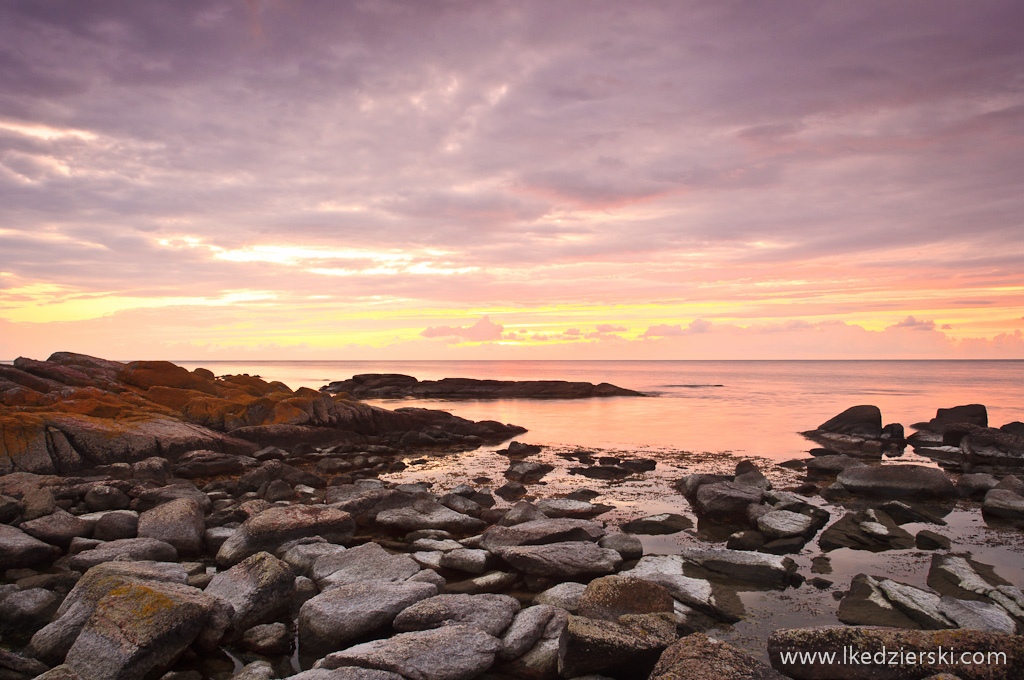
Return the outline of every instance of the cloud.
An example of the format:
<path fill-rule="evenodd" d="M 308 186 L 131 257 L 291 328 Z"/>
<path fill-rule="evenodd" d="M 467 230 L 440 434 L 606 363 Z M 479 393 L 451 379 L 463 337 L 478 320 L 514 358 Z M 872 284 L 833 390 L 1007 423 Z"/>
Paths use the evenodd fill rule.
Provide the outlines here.
<path fill-rule="evenodd" d="M 918 320 L 913 316 L 911 315 L 906 317 L 906 318 L 890 327 L 891 328 L 908 328 L 913 330 L 928 331 L 934 330 L 936 326 L 935 322 L 930 320 Z"/>
<path fill-rule="evenodd" d="M 627 327 L 610 324 L 596 324 L 596 331 L 599 333 L 610 333 L 623 332 L 627 331 Z"/>
<path fill-rule="evenodd" d="M 703 319 L 695 319 L 684 329 L 678 324 L 674 325 L 662 324 L 649 327 L 640 337 L 644 338 L 667 337 L 672 337 L 706 333 L 710 331 L 712 323 Z"/>
<path fill-rule="evenodd" d="M 489 317 L 484 316 L 471 326 L 457 327 L 446 326 L 430 327 L 421 331 L 420 336 L 428 338 L 446 338 L 464 341 L 479 342 L 494 341 L 502 339 L 503 325 L 492 322 Z"/>

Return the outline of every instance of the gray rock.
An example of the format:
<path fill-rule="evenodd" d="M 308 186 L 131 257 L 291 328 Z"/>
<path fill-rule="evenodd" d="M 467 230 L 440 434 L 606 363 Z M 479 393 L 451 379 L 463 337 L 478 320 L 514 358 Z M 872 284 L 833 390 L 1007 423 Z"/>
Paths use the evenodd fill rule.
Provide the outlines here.
<path fill-rule="evenodd" d="M 898 526 L 881 510 L 868 510 L 860 513 L 849 513 L 827 528 L 818 538 L 818 544 L 823 551 L 830 551 L 841 547 L 878 552 L 893 549 L 906 549 L 914 546 L 914 537 Z"/>
<path fill-rule="evenodd" d="M 915 537 L 915 546 L 920 550 L 948 550 L 951 546 L 951 540 L 947 537 L 929 530 L 921 530 Z"/>
<path fill-rule="evenodd" d="M 653 614 L 662 613 L 671 614 L 674 610 L 674 600 L 669 591 L 660 585 L 647 580 L 630 576 L 617 576 L 611 575 L 592 580 L 586 587 L 579 601 L 578 615 L 582 617 L 612 621 L 618 621 L 620 617 L 629 614 Z"/>
<path fill-rule="evenodd" d="M 758 530 L 769 540 L 792 537 L 807 537 L 814 529 L 814 520 L 810 516 L 785 510 L 772 510 L 760 516 L 757 520 Z"/>
<path fill-rule="evenodd" d="M 837 482 L 852 494 L 879 497 L 904 499 L 909 498 L 953 498 L 957 496 L 956 489 L 951 480 L 941 469 L 919 465 L 873 465 L 846 469 L 837 476 Z"/>
<path fill-rule="evenodd" d="M 624 560 L 631 560 L 638 559 L 643 556 L 644 550 L 643 543 L 637 537 L 621 532 L 613 532 L 607 534 L 598 541 L 598 545 L 603 548 L 614 550 L 620 554 Z"/>
<path fill-rule="evenodd" d="M 500 659 L 509 660 L 517 659 L 527 653 L 538 641 L 547 636 L 545 631 L 549 631 L 556 641 L 567 622 L 568 612 L 563 609 L 549 605 L 539 604 L 521 610 L 515 617 L 502 638 L 503 648 L 499 655 Z"/>
<path fill-rule="evenodd" d="M 434 629 L 399 634 L 389 638 L 362 644 L 329 655 L 317 663 L 318 667 L 327 669 L 354 666 L 393 672 L 409 680 L 470 680 L 493 666 L 496 654 L 502 649 L 500 640 L 472 626 L 452 625 Z"/>
<path fill-rule="evenodd" d="M 166 542 L 151 538 L 133 538 L 111 541 L 100 545 L 95 548 L 81 552 L 70 558 L 70 568 L 83 572 L 99 564 L 119 559 L 123 560 L 169 562 L 177 561 L 178 554 L 175 548 Z"/>
<path fill-rule="evenodd" d="M 262 551 L 273 552 L 287 542 L 318 535 L 331 543 L 342 544 L 350 542 L 355 529 L 355 523 L 348 513 L 330 506 L 305 505 L 291 505 L 282 507 L 273 507 L 248 518 L 221 546 L 217 554 L 217 562 L 222 566 L 230 566 L 253 554 Z"/>
<path fill-rule="evenodd" d="M 437 594 L 437 588 L 431 584 L 411 581 L 395 582 L 369 580 L 341 586 L 327 590 L 303 604 L 299 612 L 298 625 L 300 644 L 304 650 L 322 650 L 335 649 L 391 624 L 397 614 L 411 605 Z"/>
<path fill-rule="evenodd" d="M 58 557 L 61 552 L 59 548 L 35 538 L 17 528 L 4 524 L 0 524 L 0 570 L 15 568 L 27 568 L 50 562 Z"/>
<path fill-rule="evenodd" d="M 725 586 L 705 580 L 686 576 L 685 571 L 689 563 L 682 557 L 675 555 L 653 555 L 644 557 L 630 570 L 620 572 L 618 576 L 639 578 L 659 585 L 667 590 L 672 597 L 685 606 L 708 616 L 717 621 L 733 623 L 742 619 L 745 614 L 743 605 L 735 591 Z"/>
<path fill-rule="evenodd" d="M 345 551 L 321 556 L 314 561 L 312 572 L 312 577 L 322 589 L 334 586 L 350 584 L 370 580 L 393 581 L 405 581 L 420 571 L 420 565 L 407 555 L 397 555 L 389 553 L 377 543 L 369 542 L 349 549 Z"/>
<path fill-rule="evenodd" d="M 536 502 L 536 507 L 546 516 L 552 518 L 574 518 L 585 519 L 593 517 L 608 511 L 612 507 L 604 505 L 596 505 L 587 501 L 564 498 L 545 498 Z"/>
<path fill-rule="evenodd" d="M 947 524 L 945 520 L 925 507 L 921 506 L 915 507 L 901 501 L 892 500 L 884 502 L 880 507 L 896 524 L 900 525 L 908 523 L 931 523 L 943 526 Z"/>
<path fill-rule="evenodd" d="M 16 591 L 2 598 L 3 606 L 3 616 L 0 620 L 0 629 L 23 634 L 36 631 L 46 625 L 57 610 L 61 602 L 61 598 L 56 594 L 44 588 L 29 588 L 24 590 Z"/>
<path fill-rule="evenodd" d="M 286 625 L 280 622 L 263 624 L 252 627 L 243 634 L 241 641 L 243 646 L 248 650 L 258 654 L 267 655 L 274 655 L 287 654 L 292 649 L 292 638 Z"/>
<path fill-rule="evenodd" d="M 927 584 L 940 594 L 964 600 L 975 600 L 1000 606 L 1019 622 L 1024 624 L 1024 592 L 999 577 L 990 566 L 976 562 L 965 556 L 957 555 L 935 554 L 932 558 L 932 562 L 928 575 Z"/>
<path fill-rule="evenodd" d="M 508 595 L 488 594 L 471 595 L 463 594 L 444 594 L 428 598 L 411 605 L 396 616 L 393 623 L 395 630 L 408 632 L 452 625 L 468 625 L 473 626 L 495 637 L 499 636 L 508 628 L 516 614 L 521 610 L 518 601 Z"/>
<path fill-rule="evenodd" d="M 93 538 L 103 541 L 110 541 L 137 537 L 137 532 L 139 517 L 138 513 L 130 510 L 117 510 L 104 513 L 96 522 L 93 529 Z"/>
<path fill-rule="evenodd" d="M 563 518 L 565 519 L 544 519 L 525 522 L 511 526 L 492 526 L 482 534 L 481 547 L 494 552 L 494 548 L 511 546 L 537 545 L 571 541 L 584 541 L 595 542 L 605 535 L 606 531 L 600 524 L 588 520 Z"/>
<path fill-rule="evenodd" d="M 756 487 L 745 486 L 731 482 L 720 482 L 700 486 L 695 495 L 692 505 L 698 516 L 711 522 L 724 524 L 740 522 L 747 523 L 747 510 L 750 505 L 760 504 L 764 496 L 764 490 Z"/>
<path fill-rule="evenodd" d="M 708 571 L 735 579 L 775 587 L 785 587 L 791 584 L 796 573 L 796 565 L 791 558 L 780 556 L 723 549 L 701 549 L 683 548 L 679 555 L 683 560 Z"/>
<path fill-rule="evenodd" d="M 295 592 L 295 574 L 287 564 L 266 552 L 261 552 L 247 558 L 225 571 L 217 574 L 205 588 L 205 593 L 225 600 L 233 607 L 234 613 L 231 618 L 231 637 L 236 639 L 253 626 L 273 621 L 276 617 L 288 611 L 291 599 Z"/>
<path fill-rule="evenodd" d="M 580 599 L 586 587 L 584 584 L 573 582 L 565 582 L 552 587 L 536 595 L 533 601 L 535 605 L 545 604 L 557 607 L 572 613 L 578 613 Z"/>
<path fill-rule="evenodd" d="M 841 602 L 837 615 L 839 620 L 850 625 L 878 625 L 917 629 L 939 629 L 956 627 L 956 623 L 942 612 L 940 596 L 911 586 L 887 579 L 858 574 L 851 582 L 851 588 Z"/>
<path fill-rule="evenodd" d="M 821 476 L 836 476 L 845 469 L 857 467 L 863 467 L 865 463 L 850 456 L 845 454 L 817 456 L 806 461 L 806 469 L 809 474 Z"/>
<path fill-rule="evenodd" d="M 954 622 L 959 629 L 984 631 L 996 633 L 1015 634 L 1017 629 L 1017 623 L 1003 608 L 996 605 L 977 601 L 961 600 L 946 596 L 940 598 L 939 610 L 942 615 Z"/>
<path fill-rule="evenodd" d="M 321 668 L 308 670 L 294 675 L 288 676 L 288 680 L 407 680 L 401 676 L 392 672 L 354 667 L 344 667 L 331 670 Z"/>
<path fill-rule="evenodd" d="M 876 405 L 860 405 L 849 408 L 818 426 L 819 431 L 842 434 L 871 439 L 880 439 L 882 432 L 882 420 L 880 411 Z"/>
<path fill-rule="evenodd" d="M 231 680 L 272 680 L 276 675 L 274 670 L 270 663 L 266 661 L 258 660 L 249 663 L 231 677 Z"/>
<path fill-rule="evenodd" d="M 53 494 L 50 489 L 43 487 L 36 487 L 30 489 L 25 492 L 22 498 L 22 502 L 23 506 L 22 515 L 24 521 L 31 521 L 45 516 L 53 512 L 56 508 L 56 503 Z"/>
<path fill-rule="evenodd" d="M 967 497 L 978 498 L 982 497 L 991 489 L 996 487 L 999 482 L 993 475 L 985 473 L 970 473 L 961 475 L 957 481 L 956 486 L 958 494 L 962 497 Z"/>
<path fill-rule="evenodd" d="M 517 570 L 531 575 L 549 577 L 560 579 L 570 579 L 586 575 L 602 575 L 614 572 L 623 560 L 618 552 L 600 547 L 591 542 L 567 542 L 539 545 L 527 545 L 500 547 L 492 551 Z"/>
<path fill-rule="evenodd" d="M 440 567 L 469 573 L 482 574 L 488 570 L 488 565 L 490 561 L 490 552 L 480 549 L 458 549 L 447 553 L 443 553 L 440 559 Z"/>
<path fill-rule="evenodd" d="M 84 499 L 87 508 L 92 512 L 111 510 L 123 510 L 128 508 L 130 503 L 130 498 L 118 488 L 105 485 L 98 485 L 93 487 L 85 494 Z"/>
<path fill-rule="evenodd" d="M 438 529 L 463 534 L 475 532 L 486 526 L 484 522 L 474 517 L 457 512 L 433 500 L 423 499 L 417 501 L 411 506 L 385 510 L 376 515 L 375 521 L 386 528 L 405 532 L 424 529 Z"/>
<path fill-rule="evenodd" d="M 173 663 L 213 622 L 219 626 L 219 616 L 224 613 L 220 602 L 196 589 L 175 583 L 154 581 L 130 581 L 111 590 L 98 601 L 95 609 L 67 654 L 66 662 L 85 680 L 134 680 Z"/>
<path fill-rule="evenodd" d="M 446 592 L 456 594 L 476 594 L 502 592 L 512 586 L 519 579 L 518 574 L 494 570 L 483 575 L 457 582 L 447 584 L 445 588 Z"/>
<path fill-rule="evenodd" d="M 88 537 L 92 534 L 93 524 L 58 508 L 51 513 L 33 520 L 21 523 L 20 528 L 26 533 L 42 541 L 67 549 L 74 537 Z"/>
<path fill-rule="evenodd" d="M 693 527 L 693 522 L 685 516 L 673 513 L 664 513 L 630 521 L 621 526 L 622 531 L 633 534 L 655 535 L 676 533 Z"/>
<path fill-rule="evenodd" d="M 1024 497 L 1008 490 L 993 488 L 986 493 L 983 502 L 982 511 L 985 516 L 1013 520 L 1024 519 Z"/>
<path fill-rule="evenodd" d="M 517 501 L 505 514 L 498 523 L 500 526 L 512 526 L 526 522 L 546 519 L 546 515 L 539 510 L 534 504 L 527 501 Z"/>
<path fill-rule="evenodd" d="M 202 553 L 204 545 L 205 522 L 202 506 L 195 500 L 188 497 L 173 500 L 141 513 L 138 520 L 137 535 L 142 538 L 152 538 L 172 544 L 181 556 L 190 556 Z"/>
<path fill-rule="evenodd" d="M 290 566 L 296 574 L 309 575 L 316 560 L 321 556 L 344 552 L 345 547 L 329 543 L 318 537 L 312 537 L 290 545 L 286 544 L 278 552 L 278 556 Z"/>
<path fill-rule="evenodd" d="M 50 663 L 58 663 L 62 661 L 84 625 L 93 613 L 99 601 L 113 589 L 134 581 L 158 581 L 184 584 L 188 577 L 186 570 L 180 564 L 155 562 L 134 562 L 117 561 L 104 563 L 90 569 L 75 585 L 60 605 L 52 622 L 36 633 L 32 638 L 29 648 L 33 656 Z"/>

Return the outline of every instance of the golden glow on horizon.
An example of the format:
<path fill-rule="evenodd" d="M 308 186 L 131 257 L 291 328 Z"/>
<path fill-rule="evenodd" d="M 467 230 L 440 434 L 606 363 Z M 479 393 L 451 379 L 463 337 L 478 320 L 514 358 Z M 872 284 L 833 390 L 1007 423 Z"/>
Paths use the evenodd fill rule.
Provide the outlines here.
<path fill-rule="evenodd" d="M 28 136 L 49 141 L 49 140 L 67 137 L 72 137 L 87 141 L 95 141 L 99 136 L 92 132 L 68 128 L 66 129 L 56 128 L 40 124 L 27 124 L 4 120 L 0 120 L 0 128 Z"/>

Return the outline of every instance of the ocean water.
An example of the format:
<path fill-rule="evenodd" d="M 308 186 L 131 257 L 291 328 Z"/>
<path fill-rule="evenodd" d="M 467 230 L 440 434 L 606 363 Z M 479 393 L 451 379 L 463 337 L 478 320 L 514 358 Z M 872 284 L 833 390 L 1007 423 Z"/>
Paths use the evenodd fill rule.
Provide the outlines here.
<path fill-rule="evenodd" d="M 219 374 L 250 373 L 294 387 L 317 387 L 361 373 L 405 373 L 423 380 L 455 377 L 524 380 L 560 379 L 573 381 L 606 382 L 647 393 L 647 398 L 620 397 L 579 400 L 496 400 L 452 401 L 400 399 L 370 402 L 388 408 L 415 406 L 443 409 L 473 420 L 490 419 L 520 425 L 530 430 L 519 440 L 546 445 L 568 445 L 625 450 L 665 449 L 715 453 L 721 452 L 783 460 L 799 455 L 814 445 L 799 435 L 854 404 L 877 404 L 885 421 L 908 425 L 934 417 L 936 409 L 977 402 L 987 405 L 991 425 L 996 426 L 1015 420 L 1024 420 L 1024 361 L 636 361 L 358 361 L 175 362 L 190 369 L 203 366 Z"/>

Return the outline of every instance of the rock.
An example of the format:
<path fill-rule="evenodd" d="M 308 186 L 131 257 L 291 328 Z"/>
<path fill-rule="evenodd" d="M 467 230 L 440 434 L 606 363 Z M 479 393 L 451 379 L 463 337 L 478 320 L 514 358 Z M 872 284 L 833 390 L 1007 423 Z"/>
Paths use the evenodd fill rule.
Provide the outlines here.
<path fill-rule="evenodd" d="M 234 610 L 231 620 L 231 636 L 236 638 L 253 626 L 273 621 L 278 616 L 288 611 L 291 599 L 295 592 L 295 575 L 287 564 L 266 552 L 260 552 L 245 559 L 229 569 L 214 576 L 205 589 L 206 594 L 218 597 L 230 603 Z"/>
<path fill-rule="evenodd" d="M 351 541 L 356 525 L 348 513 L 329 506 L 293 505 L 283 507 L 272 507 L 246 520 L 231 537 L 224 542 L 217 554 L 217 562 L 222 566 L 230 566 L 257 552 L 264 551 L 273 552 L 287 542 L 317 535 L 333 543 L 343 544 Z"/>
<path fill-rule="evenodd" d="M 160 581 L 184 584 L 188 575 L 182 565 L 156 562 L 129 562 L 119 561 L 104 563 L 89 570 L 75 585 L 60 605 L 52 622 L 34 635 L 29 648 L 34 657 L 52 663 L 58 663 L 62 661 L 83 627 L 95 610 L 98 602 L 112 590 L 128 583 L 139 581 Z"/>
<path fill-rule="evenodd" d="M 946 521 L 926 508 L 922 507 L 913 507 L 901 501 L 887 501 L 880 506 L 883 511 L 898 525 L 909 523 L 928 523 L 937 524 L 942 526 L 946 525 Z"/>
<path fill-rule="evenodd" d="M 957 423 L 967 423 L 984 428 L 988 426 L 987 408 L 981 404 L 969 404 L 947 408 L 941 408 L 937 410 L 936 416 L 924 425 L 929 429 L 940 432 L 949 425 Z"/>
<path fill-rule="evenodd" d="M 546 515 L 539 510 L 534 504 L 527 501 L 517 501 L 504 515 L 498 524 L 502 526 L 512 526 L 531 521 L 547 519 Z"/>
<path fill-rule="evenodd" d="M 656 615 L 648 615 L 640 626 L 629 627 L 612 622 L 569 615 L 565 631 L 560 638 L 558 669 L 561 677 L 572 677 L 598 672 L 613 674 L 617 677 L 645 678 L 656 662 L 662 651 L 676 640 L 675 623 L 669 621 L 669 617 L 661 618 Z"/>
<path fill-rule="evenodd" d="M 61 598 L 56 594 L 44 588 L 28 588 L 10 594 L 2 598 L 3 616 L 0 620 L 0 631 L 4 630 L 20 634 L 33 633 L 46 625 L 57 610 L 61 602 Z"/>
<path fill-rule="evenodd" d="M 172 468 L 175 476 L 180 478 L 189 479 L 200 477 L 212 477 L 224 475 L 238 476 L 251 467 L 257 466 L 255 458 L 234 455 L 208 450 L 194 450 L 186 453 L 178 458 Z"/>
<path fill-rule="evenodd" d="M 576 518 L 585 519 L 599 515 L 612 509 L 612 506 L 591 503 L 584 501 L 562 498 L 542 499 L 536 502 L 537 507 L 545 516 L 553 518 Z"/>
<path fill-rule="evenodd" d="M 488 594 L 473 595 L 457 594 L 444 594 L 427 598 L 413 604 L 398 614 L 393 623 L 395 630 L 407 632 L 453 625 L 466 625 L 475 627 L 490 635 L 498 637 L 507 629 L 520 609 L 518 601 L 506 595 Z"/>
<path fill-rule="evenodd" d="M 572 613 L 578 613 L 579 603 L 586 586 L 580 583 L 572 582 L 565 582 L 550 588 L 536 595 L 533 601 L 535 605 L 548 605 L 560 608 Z"/>
<path fill-rule="evenodd" d="M 299 611 L 298 628 L 300 644 L 304 650 L 323 650 L 336 649 L 389 625 L 400 612 L 413 604 L 437 594 L 437 588 L 429 583 L 408 581 L 396 582 L 367 580 L 330 589 L 323 592 L 304 603 Z"/>
<path fill-rule="evenodd" d="M 785 510 L 772 510 L 757 518 L 757 527 L 767 540 L 792 537 L 800 537 L 807 538 L 816 531 L 814 519 L 810 516 Z"/>
<path fill-rule="evenodd" d="M 962 497 L 979 498 L 984 496 L 987 491 L 998 485 L 999 481 L 993 475 L 985 473 L 970 473 L 961 475 L 956 483 L 957 492 Z"/>
<path fill-rule="evenodd" d="M 888 628 L 827 626 L 819 628 L 776 630 L 769 637 L 767 649 L 772 666 L 795 680 L 866 680 L 902 680 L 906 678 L 924 678 L 940 672 L 952 672 L 964 680 L 1011 680 L 1019 668 L 1024 667 L 1024 637 L 969 631 L 942 630 L 936 631 L 899 630 Z M 955 652 L 979 653 L 982 663 L 960 664 L 951 658 Z M 985 661 L 1000 657 L 989 656 L 990 651 L 1007 655 L 995 663 Z M 826 660 L 831 653 L 835 655 L 831 663 Z"/>
<path fill-rule="evenodd" d="M 841 602 L 837 616 L 839 620 L 850 625 L 877 625 L 916 629 L 936 629 L 957 627 L 954 621 L 942 612 L 940 596 L 888 579 L 871 577 L 864 574 L 859 574 L 852 580 L 850 589 Z"/>
<path fill-rule="evenodd" d="M 695 633 L 682 638 L 667 648 L 660 657 L 650 676 L 651 680 L 787 680 L 785 676 L 751 656 L 727 643 L 710 638 L 700 633 Z"/>
<path fill-rule="evenodd" d="M 701 518 L 714 523 L 726 524 L 739 522 L 746 523 L 747 519 L 747 508 L 751 505 L 760 504 L 764 496 L 764 492 L 761 488 L 740 485 L 732 482 L 720 482 L 700 486 L 692 503 L 694 510 Z"/>
<path fill-rule="evenodd" d="M 411 558 L 405 555 L 393 555 L 376 543 L 370 542 L 340 552 L 321 556 L 313 563 L 312 577 L 322 589 L 372 580 L 389 581 L 405 581 L 420 571 L 420 566 Z"/>
<path fill-rule="evenodd" d="M 596 385 L 585 382 L 570 382 L 558 380 L 520 381 L 458 378 L 418 381 L 415 377 L 393 374 L 365 374 L 356 376 L 344 381 L 335 381 L 323 387 L 322 391 L 333 394 L 346 393 L 358 399 L 381 399 L 411 397 L 423 399 L 509 399 L 524 398 L 543 399 L 547 398 L 572 399 L 617 396 L 645 396 L 641 393 L 605 383 Z"/>
<path fill-rule="evenodd" d="M 515 617 L 502 638 L 503 648 L 499 655 L 501 659 L 512 660 L 520 657 L 528 652 L 538 641 L 546 636 L 546 631 L 560 633 L 566 624 L 568 615 L 566 611 L 560 608 L 548 605 L 539 604 L 521 610 Z"/>
<path fill-rule="evenodd" d="M 66 662 L 85 680 L 133 680 L 170 666 L 202 632 L 205 627 L 223 611 L 215 599 L 193 588 L 175 583 L 154 581 L 131 581 L 114 588 L 102 597 L 67 654 Z"/>
<path fill-rule="evenodd" d="M 496 525 L 489 528 L 482 534 L 481 547 L 492 552 L 499 547 L 536 545 L 573 541 L 584 541 L 595 542 L 605 535 L 605 530 L 599 523 L 578 519 L 544 519 L 526 522 L 507 527 Z"/>
<path fill-rule="evenodd" d="M 89 537 L 92 532 L 92 524 L 61 509 L 57 508 L 51 513 L 33 520 L 21 523 L 20 528 L 26 533 L 42 541 L 67 549 L 74 537 Z"/>
<path fill-rule="evenodd" d="M 657 535 L 662 534 L 670 534 L 693 528 L 693 522 L 685 516 L 673 513 L 664 513 L 633 520 L 621 526 L 622 531 L 633 534 Z"/>
<path fill-rule="evenodd" d="M 278 556 L 290 566 L 296 574 L 309 575 L 316 560 L 325 555 L 335 554 L 345 551 L 345 547 L 330 543 L 317 536 L 306 539 L 302 539 L 283 545 L 278 552 Z"/>
<path fill-rule="evenodd" d="M 949 550 L 951 547 L 951 540 L 947 537 L 929 530 L 921 530 L 915 537 L 915 545 L 918 550 Z"/>
<path fill-rule="evenodd" d="M 70 568 L 83 572 L 102 563 L 117 560 L 170 562 L 178 560 L 178 554 L 175 548 L 166 542 L 151 538 L 132 538 L 111 541 L 101 544 L 95 548 L 81 552 L 70 558 Z"/>
<path fill-rule="evenodd" d="M 1024 624 L 1024 592 L 997 576 L 991 566 L 978 563 L 965 556 L 937 554 L 932 557 L 927 584 L 940 594 L 964 600 L 975 600 L 1000 606 L 1022 624 Z"/>
<path fill-rule="evenodd" d="M 619 572 L 621 577 L 635 577 L 658 585 L 666 589 L 673 598 L 686 607 L 702 613 L 717 621 L 733 623 L 742 619 L 745 614 L 743 605 L 735 591 L 720 584 L 686 576 L 685 571 L 689 563 L 683 557 L 676 555 L 653 555 L 644 557 L 630 570 Z"/>
<path fill-rule="evenodd" d="M 733 477 L 719 474 L 710 474 L 703 473 L 689 475 L 676 482 L 674 486 L 692 504 L 696 498 L 696 494 L 700 487 L 709 484 L 733 481 Z"/>
<path fill-rule="evenodd" d="M 202 553 L 205 528 L 204 514 L 200 503 L 190 498 L 181 498 L 163 504 L 139 514 L 137 535 L 142 538 L 152 538 L 172 544 L 181 556 L 190 556 Z"/>
<path fill-rule="evenodd" d="M 835 476 L 849 468 L 862 467 L 866 464 L 850 456 L 842 454 L 814 457 L 806 461 L 806 470 L 810 475 L 825 476 Z"/>
<path fill-rule="evenodd" d="M 92 534 L 94 539 L 105 541 L 111 541 L 129 538 L 136 538 L 139 518 L 138 513 L 128 510 L 106 511 L 95 523 Z"/>
<path fill-rule="evenodd" d="M 84 501 L 86 506 L 90 512 L 94 512 L 110 510 L 123 510 L 128 508 L 130 503 L 130 498 L 118 488 L 105 485 L 98 485 L 93 487 L 85 494 Z"/>
<path fill-rule="evenodd" d="M 638 559 L 643 556 L 644 550 L 642 542 L 634 536 L 619 532 L 615 532 L 607 534 L 598 541 L 598 545 L 603 548 L 614 550 L 620 554 L 624 560 L 631 560 Z"/>
<path fill-rule="evenodd" d="M 241 641 L 243 646 L 248 650 L 257 654 L 266 655 L 280 655 L 289 653 L 292 648 L 292 638 L 286 625 L 280 622 L 263 624 L 252 627 L 243 634 Z"/>
<path fill-rule="evenodd" d="M 376 515 L 375 521 L 383 527 L 404 532 L 427 529 L 438 529 L 459 534 L 468 534 L 479 530 L 486 526 L 484 522 L 476 518 L 455 511 L 433 500 L 419 499 L 412 506 L 382 511 Z"/>
<path fill-rule="evenodd" d="M 674 602 L 671 594 L 664 587 L 643 579 L 627 576 L 605 576 L 591 581 L 584 590 L 579 602 L 578 614 L 582 617 L 612 621 L 618 621 L 619 617 L 628 614 L 672 613 L 674 609 Z"/>
<path fill-rule="evenodd" d="M 548 473 L 554 470 L 554 466 L 547 464 L 543 464 L 531 461 L 524 461 L 520 460 L 511 462 L 509 468 L 505 471 L 504 476 L 509 480 L 525 484 L 538 482 Z"/>
<path fill-rule="evenodd" d="M 328 669 L 352 666 L 393 672 L 410 680 L 470 680 L 492 666 L 496 655 L 502 648 L 499 640 L 472 626 L 452 625 L 434 629 L 399 634 L 392 637 L 358 645 L 329 655 L 317 663 L 318 667 Z"/>
<path fill-rule="evenodd" d="M 31 536 L 17 528 L 4 524 L 0 524 L 0 570 L 31 567 L 50 562 L 58 557 L 61 551 L 56 547 Z"/>
<path fill-rule="evenodd" d="M 400 675 L 385 671 L 365 669 L 351 666 L 330 670 L 320 668 L 308 670 L 288 677 L 289 680 L 407 680 Z"/>
<path fill-rule="evenodd" d="M 818 538 L 818 546 L 825 552 L 844 547 L 877 552 L 893 549 L 904 549 L 913 547 L 914 541 L 912 536 L 893 522 L 885 513 L 879 510 L 869 510 L 858 513 L 849 513 L 827 528 Z"/>
<path fill-rule="evenodd" d="M 969 431 L 959 442 L 964 469 L 968 471 L 976 471 L 1002 470 L 1021 467 L 1024 463 L 1024 436 L 1016 435 L 992 428 L 977 428 Z"/>
<path fill-rule="evenodd" d="M 519 499 L 526 495 L 527 489 L 522 483 L 514 481 L 510 481 L 500 487 L 494 493 L 505 500 L 511 501 Z"/>
<path fill-rule="evenodd" d="M 272 680 L 276 674 L 273 668 L 269 662 L 259 660 L 247 664 L 239 671 L 235 674 L 231 676 L 231 680 Z M 167 680 L 165 675 L 161 680 Z"/>
<path fill-rule="evenodd" d="M 851 493 L 876 497 L 899 498 L 953 498 L 957 496 L 955 487 L 947 475 L 940 469 L 917 465 L 877 465 L 846 469 L 838 475 L 837 481 Z"/>
<path fill-rule="evenodd" d="M 515 573 L 499 571 L 492 571 L 483 575 L 454 583 L 448 583 L 445 587 L 446 592 L 456 594 L 471 594 L 492 593 L 504 591 L 511 587 L 519 578 Z M 425 573 L 436 573 L 429 571 Z"/>
<path fill-rule="evenodd" d="M 566 541 L 541 545 L 526 545 L 498 547 L 491 551 L 496 554 L 517 570 L 533 575 L 549 577 L 565 580 L 587 575 L 603 575 L 613 572 L 623 560 L 617 551 L 601 548 L 594 543 Z"/>
<path fill-rule="evenodd" d="M 796 565 L 791 558 L 773 555 L 723 549 L 703 549 L 681 548 L 679 557 L 689 563 L 702 568 L 712 573 L 743 581 L 775 587 L 785 587 L 793 583 L 796 573 Z"/>
<path fill-rule="evenodd" d="M 469 573 L 482 574 L 488 570 L 488 564 L 490 560 L 490 554 L 487 550 L 471 549 L 457 549 L 442 555 L 439 562 L 440 567 Z"/>
<path fill-rule="evenodd" d="M 872 439 L 880 439 L 882 432 L 882 420 L 880 411 L 876 405 L 861 405 L 849 408 L 818 426 L 818 430 L 828 432 Z"/>
<path fill-rule="evenodd" d="M 983 514 L 988 517 L 1011 520 L 1017 520 L 1024 519 L 1024 497 L 1007 490 L 993 488 L 985 494 L 982 509 Z"/>

